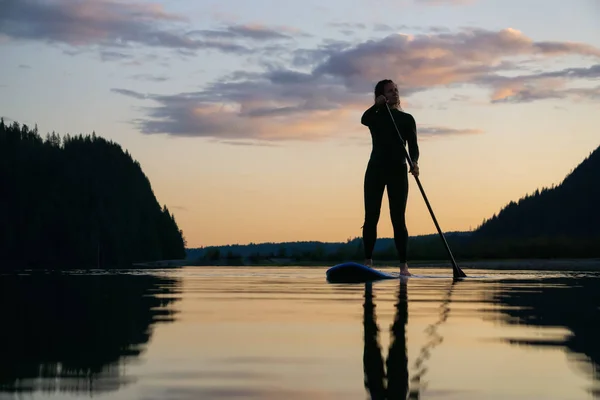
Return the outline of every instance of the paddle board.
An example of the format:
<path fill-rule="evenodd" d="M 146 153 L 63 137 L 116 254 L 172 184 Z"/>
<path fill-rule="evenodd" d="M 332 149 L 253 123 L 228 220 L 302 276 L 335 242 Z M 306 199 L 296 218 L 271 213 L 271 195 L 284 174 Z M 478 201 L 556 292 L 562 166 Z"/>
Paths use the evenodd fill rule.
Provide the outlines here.
<path fill-rule="evenodd" d="M 345 263 L 338 264 L 330 268 L 326 272 L 326 276 L 329 283 L 358 283 L 386 279 L 397 279 L 403 277 L 398 273 L 389 273 L 378 270 L 365 265 L 354 262 L 343 262 Z"/>

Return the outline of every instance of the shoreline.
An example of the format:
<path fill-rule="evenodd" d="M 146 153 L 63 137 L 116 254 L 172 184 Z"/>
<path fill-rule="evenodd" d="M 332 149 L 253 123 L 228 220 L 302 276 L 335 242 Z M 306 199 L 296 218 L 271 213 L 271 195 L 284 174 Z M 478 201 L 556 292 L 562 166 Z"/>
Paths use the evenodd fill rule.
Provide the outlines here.
<path fill-rule="evenodd" d="M 600 259 L 518 259 L 496 260 L 482 260 L 464 261 L 456 260 L 458 266 L 466 270 L 470 269 L 507 270 L 550 270 L 554 271 L 558 270 L 583 271 L 600 271 Z M 451 262 L 439 262 L 435 263 L 427 263 L 427 266 L 422 266 L 420 262 L 411 264 L 416 267 L 451 267 Z"/>
<path fill-rule="evenodd" d="M 559 270 L 582 271 L 600 271 L 600 259 L 596 258 L 588 259 L 505 259 L 483 260 L 468 260 L 466 261 L 456 260 L 458 266 L 467 270 L 471 269 L 492 270 Z M 241 265 L 234 265 L 218 264 L 214 265 L 198 264 L 193 263 L 184 265 L 181 267 L 208 267 L 213 268 L 226 267 L 230 268 L 239 267 L 284 268 L 288 267 L 297 268 L 319 268 L 335 266 L 343 261 L 335 261 L 333 262 L 312 262 L 280 263 L 261 263 Z M 420 268 L 450 268 L 452 262 L 444 260 L 418 260 L 408 263 L 409 267 Z M 374 268 L 387 268 L 396 266 L 395 262 L 375 262 Z"/>
<path fill-rule="evenodd" d="M 0 270 L 0 273 L 10 273 L 51 271 L 56 273 L 74 271 L 115 271 L 138 270 L 175 269 L 190 267 L 199 268 L 251 268 L 255 267 L 262 268 L 328 268 L 341 263 L 345 261 L 338 261 L 274 262 L 269 262 L 249 264 L 230 264 L 225 263 L 203 264 L 195 263 L 189 260 L 160 260 L 152 262 L 135 263 L 127 267 L 83 268 L 63 269 L 41 268 L 11 268 Z M 514 270 L 547 271 L 600 271 L 600 258 L 592 258 L 572 259 L 566 258 L 564 259 L 501 259 L 479 260 L 456 260 L 458 266 L 466 271 L 471 270 Z M 416 260 L 407 262 L 411 268 L 451 268 L 451 262 L 447 260 Z M 398 266 L 397 262 L 377 262 L 373 265 L 375 269 L 386 268 L 393 268 Z"/>

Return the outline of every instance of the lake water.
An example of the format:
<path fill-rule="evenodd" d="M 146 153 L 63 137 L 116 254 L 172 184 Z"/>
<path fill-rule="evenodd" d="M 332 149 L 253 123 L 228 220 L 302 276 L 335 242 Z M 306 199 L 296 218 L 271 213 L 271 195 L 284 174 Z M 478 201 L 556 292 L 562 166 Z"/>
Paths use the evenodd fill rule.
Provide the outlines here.
<path fill-rule="evenodd" d="M 368 284 L 328 284 L 325 279 L 325 267 L 298 268 L 284 267 L 192 267 L 170 270 L 21 275 L 0 275 L 2 318 L 0 333 L 0 398 L 55 399 L 288 399 L 528 399 L 600 399 L 600 274 L 591 272 L 557 272 L 466 270 L 469 279 L 453 283 L 450 269 L 412 268 L 412 272 L 423 276 Z"/>

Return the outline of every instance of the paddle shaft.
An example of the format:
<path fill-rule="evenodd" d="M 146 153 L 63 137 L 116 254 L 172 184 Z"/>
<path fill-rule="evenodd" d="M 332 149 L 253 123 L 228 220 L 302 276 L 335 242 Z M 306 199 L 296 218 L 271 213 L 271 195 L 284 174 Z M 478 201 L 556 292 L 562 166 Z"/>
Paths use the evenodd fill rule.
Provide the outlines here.
<path fill-rule="evenodd" d="M 466 277 L 466 275 L 458 266 L 454 258 L 449 246 L 441 229 L 435 216 L 432 208 L 429 202 L 418 176 L 413 175 L 416 181 L 427 207 L 438 232 L 444 244 L 451 261 L 453 269 L 453 277 Z M 386 102 L 386 107 L 399 137 L 402 143 L 402 148 L 404 155 L 408 162 L 411 170 L 414 168 L 414 164 L 408 152 L 405 147 L 404 141 L 396 124 L 388 104 Z"/>

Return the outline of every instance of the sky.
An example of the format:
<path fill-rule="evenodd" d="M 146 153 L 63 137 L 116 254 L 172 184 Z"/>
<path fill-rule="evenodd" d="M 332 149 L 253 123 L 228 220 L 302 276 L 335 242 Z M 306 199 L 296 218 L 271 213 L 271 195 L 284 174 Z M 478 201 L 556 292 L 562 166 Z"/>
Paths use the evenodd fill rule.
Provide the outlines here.
<path fill-rule="evenodd" d="M 160 204 L 170 208 L 190 247 L 218 245 L 315 240 L 333 242 L 360 236 L 363 219 L 363 179 L 371 148 L 370 132 L 359 123 L 362 113 L 373 104 L 373 87 L 379 79 L 391 78 L 399 85 L 402 107 L 416 119 L 420 153 L 420 179 L 443 232 L 472 230 L 510 202 L 542 188 L 557 184 L 600 144 L 600 1 L 517 0 L 343 0 L 289 2 L 261 0 L 196 1 L 54 0 L 0 0 L 0 117 L 39 128 L 40 133 L 92 134 L 117 142 L 140 163 Z M 410 236 L 437 232 L 412 176 L 406 215 Z M 378 230 L 379 237 L 392 237 L 388 204 L 385 195 Z"/>

